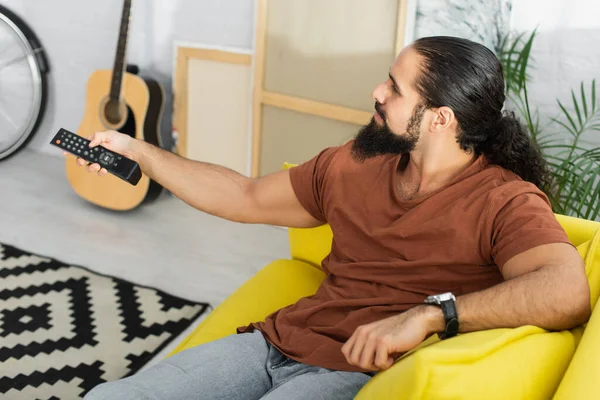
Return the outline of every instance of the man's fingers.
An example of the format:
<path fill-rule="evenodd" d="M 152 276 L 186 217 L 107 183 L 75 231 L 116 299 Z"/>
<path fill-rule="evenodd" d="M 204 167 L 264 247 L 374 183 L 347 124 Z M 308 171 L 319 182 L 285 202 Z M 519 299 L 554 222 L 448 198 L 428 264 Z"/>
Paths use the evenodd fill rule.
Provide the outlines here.
<path fill-rule="evenodd" d="M 360 361 L 360 357 L 363 351 L 363 349 L 365 345 L 366 339 L 366 335 L 364 334 L 358 334 L 355 342 L 351 351 L 350 358 L 350 360 L 351 364 L 355 365 L 359 365 Z"/>
<path fill-rule="evenodd" d="M 89 165 L 87 168 L 89 172 L 98 172 L 101 168 L 99 164 L 96 163 Z"/>
<path fill-rule="evenodd" d="M 372 337 L 367 337 L 362 353 L 359 360 L 359 366 L 365 369 L 373 369 L 373 364 L 375 356 L 376 346 L 377 348 L 377 342 L 376 338 Z"/>
<path fill-rule="evenodd" d="M 96 132 L 89 138 L 90 142 L 89 147 L 94 147 L 99 145 L 105 142 L 107 142 L 108 138 L 108 136 L 106 132 Z"/>
<path fill-rule="evenodd" d="M 356 334 L 353 334 L 350 338 L 342 347 L 342 352 L 349 363 L 350 360 L 350 355 L 354 344 L 356 340 Z"/>
<path fill-rule="evenodd" d="M 76 160 L 77 165 L 82 166 L 86 165 L 86 161 L 83 159 L 78 157 Z"/>
<path fill-rule="evenodd" d="M 98 145 L 102 142 L 102 139 L 101 139 L 99 134 L 97 134 L 93 136 L 89 144 L 89 147 L 94 147 Z"/>
<path fill-rule="evenodd" d="M 393 358 L 389 356 L 388 350 L 387 346 L 383 343 L 379 343 L 376 349 L 375 362 L 375 366 L 381 370 L 389 368 L 393 363 Z"/>
<path fill-rule="evenodd" d="M 106 169 L 105 168 L 101 168 L 99 172 L 99 175 L 102 176 L 106 175 L 108 173 Z"/>

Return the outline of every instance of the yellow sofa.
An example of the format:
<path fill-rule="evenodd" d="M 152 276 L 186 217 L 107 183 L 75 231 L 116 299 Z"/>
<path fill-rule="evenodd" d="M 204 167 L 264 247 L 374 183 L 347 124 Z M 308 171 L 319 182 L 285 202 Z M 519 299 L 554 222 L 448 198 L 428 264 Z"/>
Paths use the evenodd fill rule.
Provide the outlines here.
<path fill-rule="evenodd" d="M 389 369 L 379 373 L 364 386 L 356 399 L 550 399 L 565 400 L 600 399 L 600 385 L 592 377 L 600 377 L 600 311 L 596 310 L 587 324 L 569 331 L 549 332 L 534 326 L 526 326 L 515 329 L 499 329 L 463 334 L 445 341 L 439 341 L 435 335 L 426 340 L 422 345 L 408 353 Z M 293 303 L 301 297 L 313 294 L 324 277 L 319 265 L 330 249 L 332 234 L 330 228 L 326 225 L 312 229 L 289 229 L 291 258 L 272 262 L 260 271 L 214 310 L 171 354 L 235 333 L 235 328 L 261 319 L 273 311 Z M 597 302 L 600 287 L 600 223 L 558 215 L 558 219 L 586 262 L 586 272 L 590 282 L 592 306 Z"/>

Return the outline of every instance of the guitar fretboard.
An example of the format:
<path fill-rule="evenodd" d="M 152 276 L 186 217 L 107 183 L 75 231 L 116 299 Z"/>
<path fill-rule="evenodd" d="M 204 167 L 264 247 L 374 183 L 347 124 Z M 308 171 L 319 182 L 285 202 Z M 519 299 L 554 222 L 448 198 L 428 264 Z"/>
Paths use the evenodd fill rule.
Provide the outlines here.
<path fill-rule="evenodd" d="M 123 75 L 125 71 L 125 63 L 128 32 L 131 12 L 132 0 L 125 0 L 124 2 L 120 28 L 117 49 L 115 57 L 110 93 L 110 99 L 117 102 L 120 98 L 121 88 Z"/>

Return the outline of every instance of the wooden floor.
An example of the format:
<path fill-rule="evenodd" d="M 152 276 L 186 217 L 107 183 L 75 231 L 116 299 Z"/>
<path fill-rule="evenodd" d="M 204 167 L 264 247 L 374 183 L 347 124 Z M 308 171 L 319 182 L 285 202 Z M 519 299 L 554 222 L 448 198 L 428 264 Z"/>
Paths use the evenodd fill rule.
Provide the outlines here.
<path fill-rule="evenodd" d="M 9 159 L 0 162 L 0 241 L 35 253 L 56 258 L 67 263 L 84 266 L 101 273 L 115 276 L 140 284 L 154 287 L 191 300 L 208 302 L 215 307 L 261 268 L 276 258 L 289 258 L 289 247 L 286 230 L 273 226 L 239 224 L 214 217 L 197 210 L 166 192 L 157 201 L 129 212 L 116 212 L 99 208 L 79 198 L 71 188 L 65 176 L 64 159 L 30 151 L 24 151 Z M 160 354 L 167 353 L 175 343 Z"/>

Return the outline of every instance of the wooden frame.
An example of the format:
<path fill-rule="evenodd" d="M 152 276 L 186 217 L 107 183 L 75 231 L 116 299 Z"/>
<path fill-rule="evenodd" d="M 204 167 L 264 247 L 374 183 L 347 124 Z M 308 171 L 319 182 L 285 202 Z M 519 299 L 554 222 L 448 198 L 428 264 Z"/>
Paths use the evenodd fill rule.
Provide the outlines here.
<path fill-rule="evenodd" d="M 175 152 L 184 157 L 188 157 L 188 141 L 187 137 L 188 113 L 188 69 L 189 61 L 195 59 L 216 61 L 233 64 L 251 65 L 253 57 L 249 54 L 237 53 L 216 49 L 179 46 L 177 50 L 175 74 L 174 94 L 174 102 L 173 121 L 178 133 L 178 137 Z"/>
<path fill-rule="evenodd" d="M 264 82 L 266 51 L 268 0 L 256 0 L 255 21 L 256 21 L 253 68 L 254 73 L 253 82 L 251 146 L 251 176 L 256 177 L 260 174 L 261 144 L 261 133 L 263 105 L 268 105 L 303 113 L 361 125 L 368 123 L 372 116 L 371 112 L 326 103 L 308 99 L 266 91 L 264 87 Z M 399 53 L 405 45 L 407 24 L 408 0 L 398 0 L 398 13 L 396 26 L 395 53 Z"/>

